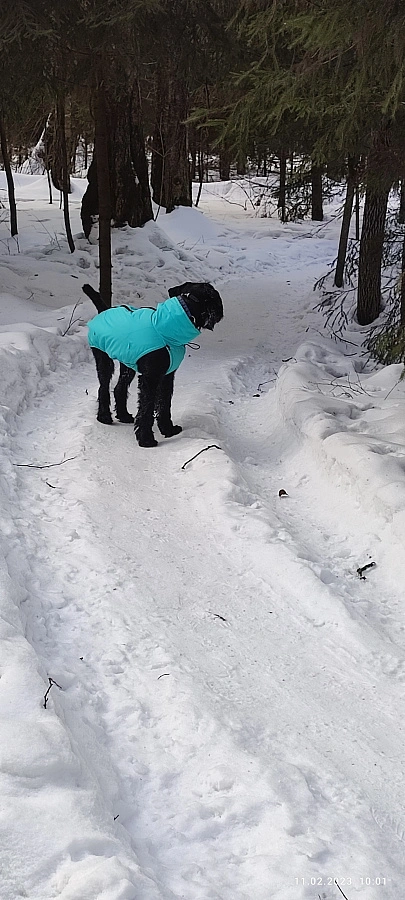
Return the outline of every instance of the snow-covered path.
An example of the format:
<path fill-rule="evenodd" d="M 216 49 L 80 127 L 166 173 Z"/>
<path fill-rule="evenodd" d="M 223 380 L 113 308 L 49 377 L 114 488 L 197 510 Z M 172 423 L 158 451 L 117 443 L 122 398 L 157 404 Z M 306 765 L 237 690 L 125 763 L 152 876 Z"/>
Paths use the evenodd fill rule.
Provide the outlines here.
<path fill-rule="evenodd" d="M 405 659 L 404 553 L 405 497 L 405 386 L 400 365 L 373 372 L 356 349 L 363 337 L 357 327 L 339 347 L 324 335 L 311 288 L 335 256 L 338 225 L 330 214 L 320 230 L 307 223 L 285 225 L 246 213 L 246 187 L 221 183 L 204 186 L 202 210 L 179 210 L 142 228 L 113 231 L 115 301 L 152 305 L 164 298 L 165 289 L 184 280 L 210 279 L 224 296 L 225 318 L 212 334 L 202 334 L 200 352 L 191 351 L 176 377 L 174 420 L 183 424 L 183 433 L 151 450 L 139 450 L 131 426 L 104 427 L 95 422 L 96 379 L 83 325 L 93 311 L 87 300 L 75 310 L 83 280 L 97 284 L 97 248 L 77 234 L 75 254 L 68 253 L 57 207 L 47 205 L 46 178 L 17 176 L 21 229 L 18 247 L 3 234 L 0 261 L 0 723 L 0 900 L 303 900 L 401 900 L 404 877 L 405 796 L 403 750 Z M 71 201 L 76 233 L 82 183 L 77 179 Z M 360 580 L 357 568 L 375 562 Z"/>
<path fill-rule="evenodd" d="M 269 282 L 260 277 L 222 288 L 230 309 L 232 341 L 227 342 L 225 321 L 213 336 L 204 336 L 204 362 L 194 353 L 178 376 L 173 409 L 186 431 L 151 452 L 138 449 L 131 427 L 106 428 L 94 422 L 95 375 L 83 349 L 73 370 L 68 359 L 44 379 L 42 394 L 21 418 L 12 443 L 14 459 L 39 465 L 68 458 L 68 462 L 50 469 L 19 468 L 16 477 L 16 553 L 7 557 L 10 574 L 24 585 L 26 634 L 39 659 L 43 676 L 54 680 L 48 701 L 64 724 L 69 752 L 60 734 L 55 751 L 55 787 L 71 794 L 76 819 L 62 821 L 60 859 L 47 860 L 46 835 L 40 848 L 36 829 L 28 861 L 37 851 L 51 871 L 49 898 L 186 898 L 190 900 L 281 900 L 337 897 L 335 878 L 349 897 L 398 899 L 394 876 L 403 871 L 404 779 L 402 772 L 405 661 L 400 643 L 405 623 L 396 585 L 379 572 L 401 548 L 379 548 L 382 539 L 342 477 L 331 481 L 326 470 L 286 417 L 275 389 L 275 372 L 306 335 L 302 309 L 295 314 L 292 289 L 288 307 L 277 302 L 277 279 L 268 305 Z M 244 299 L 249 290 L 255 297 L 255 323 L 240 359 L 235 354 L 245 327 Z M 39 871 L 26 895 L 44 900 L 44 870 Z M 378 555 L 379 567 L 363 583 L 355 569 Z M 261 315 L 266 317 L 266 338 L 258 340 Z M 210 444 L 218 444 L 185 466 L 186 461 Z M 76 820 L 82 794 L 83 821 Z M 291 317 L 297 321 L 291 346 Z M 289 334 L 282 330 L 290 315 Z"/>

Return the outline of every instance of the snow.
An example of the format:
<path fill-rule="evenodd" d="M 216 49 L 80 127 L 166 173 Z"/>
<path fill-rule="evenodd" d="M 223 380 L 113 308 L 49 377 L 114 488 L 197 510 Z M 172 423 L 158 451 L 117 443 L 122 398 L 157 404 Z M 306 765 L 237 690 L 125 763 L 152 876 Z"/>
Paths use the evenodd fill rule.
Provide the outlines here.
<path fill-rule="evenodd" d="M 113 231 L 114 302 L 153 305 L 166 298 L 168 288 L 185 280 L 210 280 L 223 296 L 225 316 L 213 333 L 202 333 L 199 351 L 190 349 L 175 379 L 174 418 L 184 432 L 152 449 L 139 449 L 130 426 L 104 427 L 95 421 L 97 377 L 86 339 L 86 323 L 95 310 L 79 289 L 84 282 L 98 283 L 97 247 L 81 236 L 79 207 L 86 180 L 75 179 L 71 210 L 76 251 L 68 253 L 57 196 L 50 206 L 46 177 L 16 175 L 20 232 L 17 240 L 9 238 L 6 210 L 0 210 L 0 526 L 0 821 L 0 900 L 290 900 L 399 899 L 405 872 L 404 762 L 405 605 L 404 601 L 405 391 L 401 366 L 371 367 L 361 349 L 364 330 L 353 324 L 344 341 L 333 340 L 324 329 L 312 288 L 336 255 L 339 225 L 330 206 L 323 227 L 307 222 L 282 226 L 276 218 L 261 218 L 245 200 L 249 183 L 204 185 L 199 209 L 180 209 L 141 228 Z M 4 173 L 0 173 L 0 199 L 5 197 Z"/>

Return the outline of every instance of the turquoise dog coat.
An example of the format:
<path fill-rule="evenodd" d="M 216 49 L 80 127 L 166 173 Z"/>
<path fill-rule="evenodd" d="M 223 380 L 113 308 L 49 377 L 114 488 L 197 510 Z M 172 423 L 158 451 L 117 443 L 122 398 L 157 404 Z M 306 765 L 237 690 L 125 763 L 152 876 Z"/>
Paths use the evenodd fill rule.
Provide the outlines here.
<path fill-rule="evenodd" d="M 174 297 L 159 304 L 156 310 L 147 308 L 138 308 L 127 306 L 112 307 L 94 317 L 88 324 L 88 338 L 90 347 L 102 350 L 112 359 L 117 360 L 137 372 L 137 361 L 146 354 L 155 350 L 167 348 L 170 356 L 170 364 L 166 374 L 174 372 L 180 365 L 185 355 L 185 345 L 201 334 L 191 321 L 178 298 Z"/>

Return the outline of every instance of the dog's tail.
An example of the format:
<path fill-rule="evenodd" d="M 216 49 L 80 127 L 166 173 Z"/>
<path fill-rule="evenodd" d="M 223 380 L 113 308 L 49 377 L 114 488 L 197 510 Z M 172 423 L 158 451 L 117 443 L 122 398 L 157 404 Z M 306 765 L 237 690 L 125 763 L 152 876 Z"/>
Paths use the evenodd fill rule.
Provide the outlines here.
<path fill-rule="evenodd" d="M 104 302 L 99 292 L 94 289 L 90 284 L 86 284 L 82 286 L 83 292 L 91 299 L 97 310 L 99 314 L 109 308 L 107 306 Z"/>

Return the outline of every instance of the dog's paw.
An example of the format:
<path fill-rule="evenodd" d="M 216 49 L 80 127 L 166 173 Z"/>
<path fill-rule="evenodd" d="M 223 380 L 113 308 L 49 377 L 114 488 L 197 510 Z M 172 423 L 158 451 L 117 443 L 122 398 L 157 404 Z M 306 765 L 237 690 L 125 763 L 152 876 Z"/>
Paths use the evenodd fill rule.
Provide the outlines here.
<path fill-rule="evenodd" d="M 142 435 L 136 432 L 136 438 L 138 443 L 140 447 L 145 448 L 154 447 L 158 445 L 158 443 L 152 434 L 148 435 Z"/>
<path fill-rule="evenodd" d="M 166 429 L 163 433 L 165 438 L 169 438 L 178 434 L 182 432 L 182 427 L 177 425 L 173 425 L 170 429 Z"/>
<path fill-rule="evenodd" d="M 109 425 L 113 425 L 114 424 L 111 415 L 103 413 L 99 413 L 97 416 L 97 421 L 103 424 Z"/>
<path fill-rule="evenodd" d="M 123 412 L 125 413 L 116 414 L 116 418 L 122 423 L 126 424 L 130 424 L 134 423 L 134 416 L 133 416 L 128 412 Z"/>

